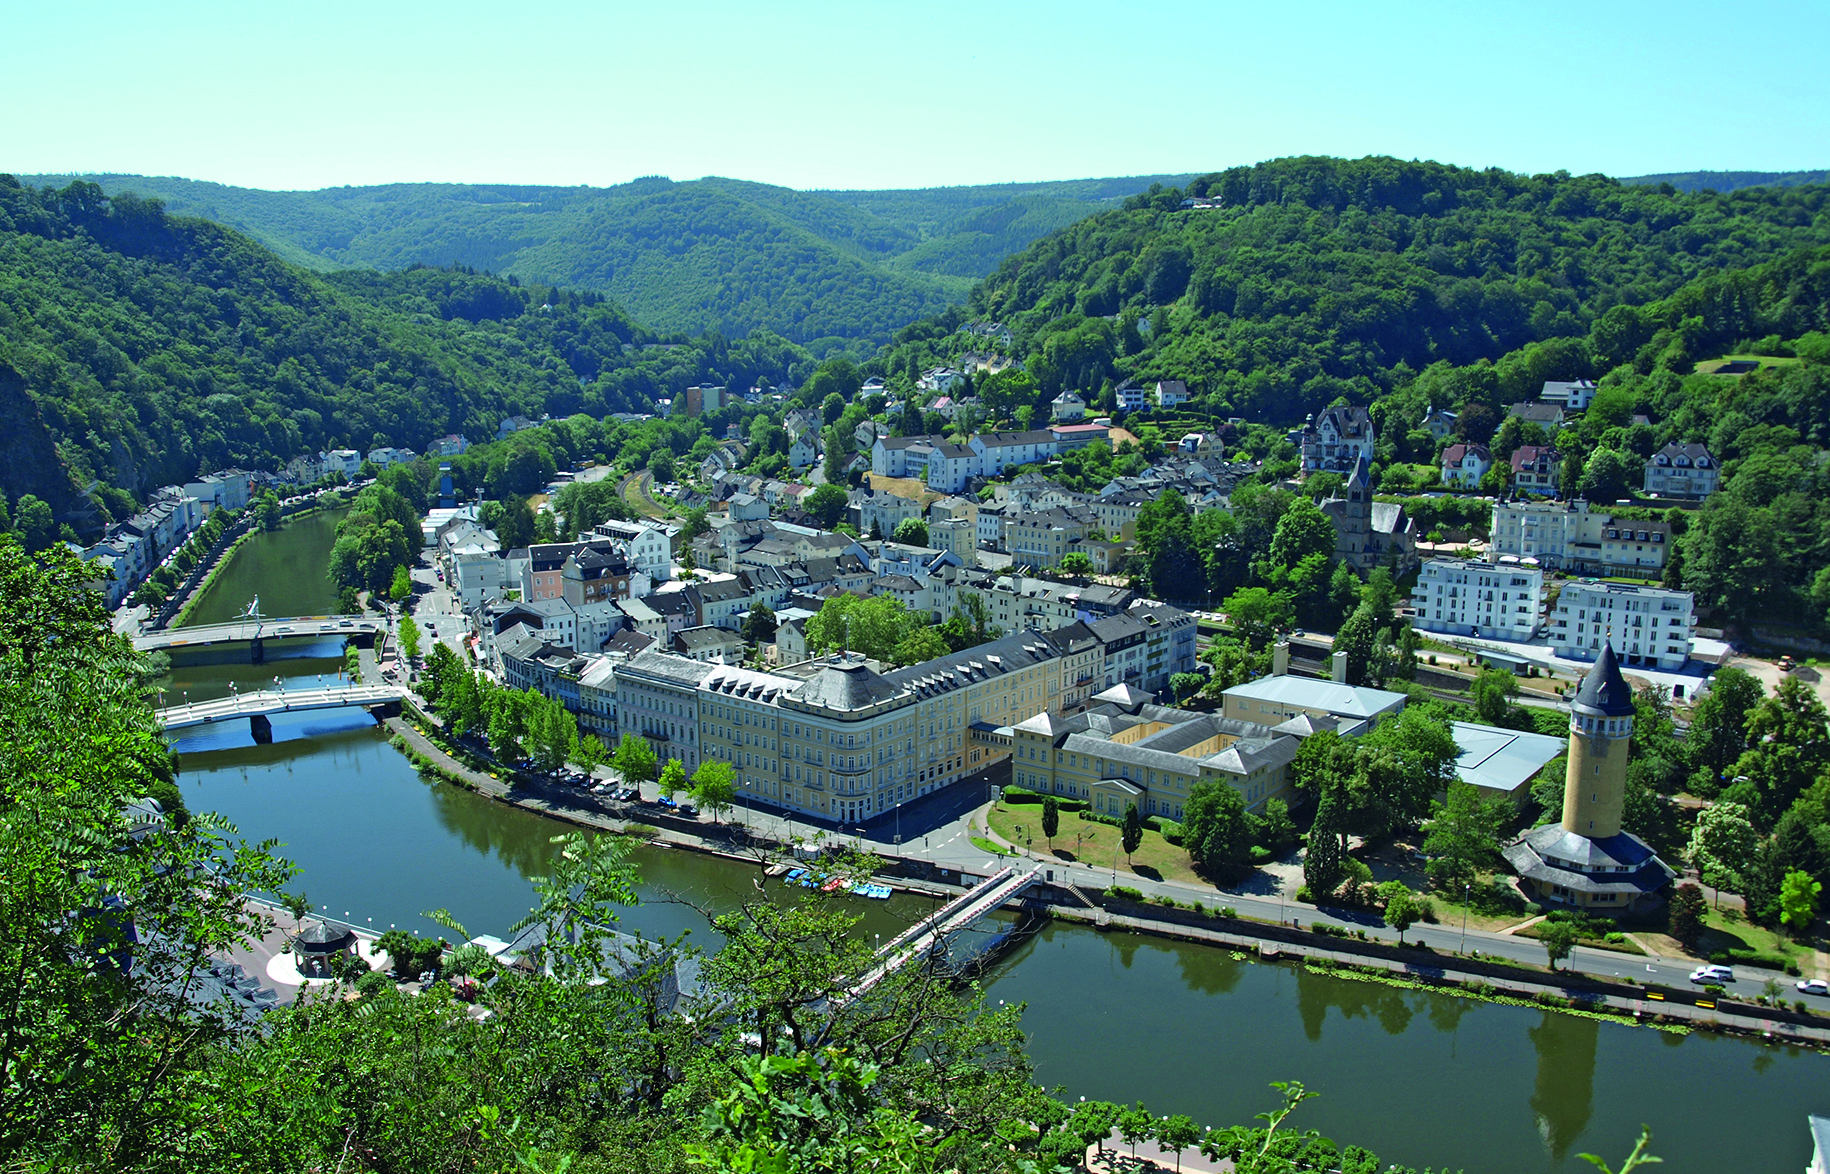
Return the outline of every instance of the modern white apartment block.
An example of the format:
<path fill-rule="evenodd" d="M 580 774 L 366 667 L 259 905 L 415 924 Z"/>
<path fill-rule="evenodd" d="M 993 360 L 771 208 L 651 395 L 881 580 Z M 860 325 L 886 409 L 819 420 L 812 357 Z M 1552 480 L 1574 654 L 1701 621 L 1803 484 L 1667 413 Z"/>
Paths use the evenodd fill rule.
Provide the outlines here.
<path fill-rule="evenodd" d="M 1672 670 L 1682 669 L 1689 656 L 1694 629 L 1694 599 L 1691 592 L 1578 579 L 1564 583 L 1549 627 L 1555 655 L 1574 660 L 1595 660 L 1604 644 L 1610 642 L 1623 665 Z"/>
<path fill-rule="evenodd" d="M 1542 571 L 1536 567 L 1514 564 L 1477 562 L 1437 557 L 1424 563 L 1412 598 L 1416 613 L 1414 627 L 1424 631 L 1525 642 L 1535 634 L 1543 585 Z"/>

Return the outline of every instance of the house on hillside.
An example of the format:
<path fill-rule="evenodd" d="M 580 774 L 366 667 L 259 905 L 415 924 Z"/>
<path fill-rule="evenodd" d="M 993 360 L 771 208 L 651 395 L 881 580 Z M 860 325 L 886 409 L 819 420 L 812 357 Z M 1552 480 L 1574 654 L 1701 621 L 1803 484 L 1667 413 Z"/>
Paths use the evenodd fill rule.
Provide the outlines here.
<path fill-rule="evenodd" d="M 1650 495 L 1702 500 L 1714 493 L 1719 486 L 1719 466 L 1703 444 L 1671 442 L 1662 448 L 1645 462 L 1644 491 Z"/>
<path fill-rule="evenodd" d="M 1318 415 L 1310 415 L 1301 434 L 1302 464 L 1306 472 L 1324 471 L 1347 472 L 1362 458 L 1369 462 L 1374 459 L 1374 426 L 1367 409 L 1354 405 L 1341 405 L 1326 409 Z"/>
<path fill-rule="evenodd" d="M 1184 382 L 1180 380 L 1165 380 L 1156 382 L 1154 391 L 1156 403 L 1159 408 L 1174 408 L 1186 403 L 1191 397 Z"/>
<path fill-rule="evenodd" d="M 1510 460 L 1515 491 L 1553 497 L 1557 494 L 1563 453 L 1553 446 L 1543 445 L 1521 445 L 1513 454 Z"/>
<path fill-rule="evenodd" d="M 1087 405 L 1082 397 L 1076 392 L 1069 390 L 1061 393 L 1051 401 L 1052 417 L 1058 423 L 1077 423 L 1085 418 Z"/>
<path fill-rule="evenodd" d="M 1492 466 L 1491 452 L 1484 445 L 1463 442 L 1451 445 L 1444 450 L 1441 460 L 1441 478 L 1444 484 L 1459 488 L 1475 488 Z"/>

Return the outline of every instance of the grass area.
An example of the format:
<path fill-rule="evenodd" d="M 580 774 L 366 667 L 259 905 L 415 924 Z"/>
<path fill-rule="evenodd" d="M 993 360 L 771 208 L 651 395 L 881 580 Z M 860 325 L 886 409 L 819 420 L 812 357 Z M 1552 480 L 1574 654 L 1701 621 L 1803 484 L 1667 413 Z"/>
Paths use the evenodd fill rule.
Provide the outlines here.
<path fill-rule="evenodd" d="M 647 473 L 636 473 L 624 480 L 622 487 L 622 493 L 626 503 L 640 515 L 647 518 L 656 519 L 665 517 L 665 510 L 648 493 L 646 487 Z"/>
<path fill-rule="evenodd" d="M 1187 852 L 1169 842 L 1158 832 L 1146 828 L 1142 842 L 1128 864 L 1121 848 L 1119 828 L 1083 818 L 1080 812 L 1063 810 L 1060 816 L 1060 827 L 1052 842 L 1054 858 L 1101 868 L 1117 867 L 1122 883 L 1124 873 L 1150 880 L 1170 880 L 1203 885 L 1211 883 L 1195 872 Z M 1041 804 L 1015 804 L 1007 801 L 994 805 L 988 815 L 991 828 L 1010 843 L 1025 845 L 1047 856 L 1050 842 L 1041 833 Z"/>
<path fill-rule="evenodd" d="M 1633 941 L 1624 938 L 1618 941 L 1609 941 L 1602 935 L 1584 934 L 1579 938 L 1580 944 L 1588 947 L 1613 951 L 1628 954 L 1645 956 L 1646 951 Z M 1541 939 L 1544 922 L 1517 931 L 1513 936 Z"/>
<path fill-rule="evenodd" d="M 1714 374 L 1720 365 L 1728 362 L 1741 361 L 1758 362 L 1763 367 L 1796 365 L 1800 362 L 1799 358 L 1748 354 L 1725 355 L 1716 359 L 1698 361 L 1693 368 L 1698 373 Z"/>
<path fill-rule="evenodd" d="M 1005 855 L 1009 852 L 1004 846 L 982 836 L 972 835 L 970 839 L 971 843 L 980 850 L 996 855 Z"/>
<path fill-rule="evenodd" d="M 1762 954 L 1784 956 L 1793 959 L 1808 973 L 1822 962 L 1814 949 L 1796 942 L 1782 933 L 1749 923 L 1735 910 L 1709 908 L 1705 918 L 1705 932 L 1696 949 L 1688 950 L 1673 938 L 1661 933 L 1644 933 L 1640 934 L 1657 952 L 1706 960 L 1714 953 L 1732 950 L 1752 950 Z"/>

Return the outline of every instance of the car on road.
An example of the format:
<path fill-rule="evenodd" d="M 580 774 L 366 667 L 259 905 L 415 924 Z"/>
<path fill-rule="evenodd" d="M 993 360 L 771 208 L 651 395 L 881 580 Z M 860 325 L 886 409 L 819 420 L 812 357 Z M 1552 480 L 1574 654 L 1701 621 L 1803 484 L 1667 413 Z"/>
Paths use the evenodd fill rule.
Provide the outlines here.
<path fill-rule="evenodd" d="M 1736 981 L 1731 967 L 1719 965 L 1707 965 L 1698 968 L 1690 974 L 1689 979 L 1692 983 L 1717 984 Z"/>
<path fill-rule="evenodd" d="M 1830 997 L 1830 983 L 1822 979 L 1801 979 L 1796 985 L 1797 990 L 1807 994 Z"/>
<path fill-rule="evenodd" d="M 677 810 L 680 815 L 690 817 L 695 817 L 698 813 L 696 807 L 690 803 L 682 803 L 677 805 Z"/>

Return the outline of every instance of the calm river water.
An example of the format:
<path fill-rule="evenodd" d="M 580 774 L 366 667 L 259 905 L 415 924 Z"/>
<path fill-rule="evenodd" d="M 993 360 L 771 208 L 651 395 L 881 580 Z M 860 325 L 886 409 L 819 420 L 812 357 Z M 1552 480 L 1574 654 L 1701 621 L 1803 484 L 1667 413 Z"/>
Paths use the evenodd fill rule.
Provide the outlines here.
<path fill-rule="evenodd" d="M 1830 1057 L 1698 1035 L 1688 1037 L 1315 975 L 1287 965 L 1236 960 L 1226 951 L 1056 925 L 1031 940 L 987 978 L 990 998 L 1028 1004 L 1025 1022 L 1039 1079 L 1072 1097 L 1142 1100 L 1157 1113 L 1185 1112 L 1213 1125 L 1246 1121 L 1272 1103 L 1271 1080 L 1299 1079 L 1323 1095 L 1299 1111 L 1299 1125 L 1373 1149 L 1386 1161 L 1493 1174 L 1589 1170 L 1576 1154 L 1596 1151 L 1616 1165 L 1643 1123 L 1651 1125 L 1666 1171 L 1798 1171 L 1811 1158 L 1805 1116 L 1830 1111 Z M 274 744 L 255 747 L 245 729 L 223 727 L 178 744 L 187 802 L 226 814 L 249 838 L 275 837 L 302 870 L 296 886 L 335 916 L 433 931 L 423 912 L 445 907 L 473 933 L 500 933 L 526 912 L 561 825 L 422 778 L 364 717 L 332 714 L 276 717 Z M 715 943 L 695 905 L 722 907 L 751 887 L 748 868 L 683 852 L 646 849 L 639 854 L 644 903 L 624 912 L 624 927 L 653 935 L 688 930 L 707 949 Z M 298 612 L 316 611 L 305 595 L 288 596 L 309 570 L 294 554 L 328 551 L 328 528 L 299 526 L 256 548 L 277 570 L 234 567 L 237 590 L 269 600 L 299 599 Z M 180 670 L 193 692 L 229 681 L 304 680 L 335 669 L 335 660 L 304 660 Z M 889 933 L 926 906 L 913 898 L 863 903 L 868 933 Z"/>

